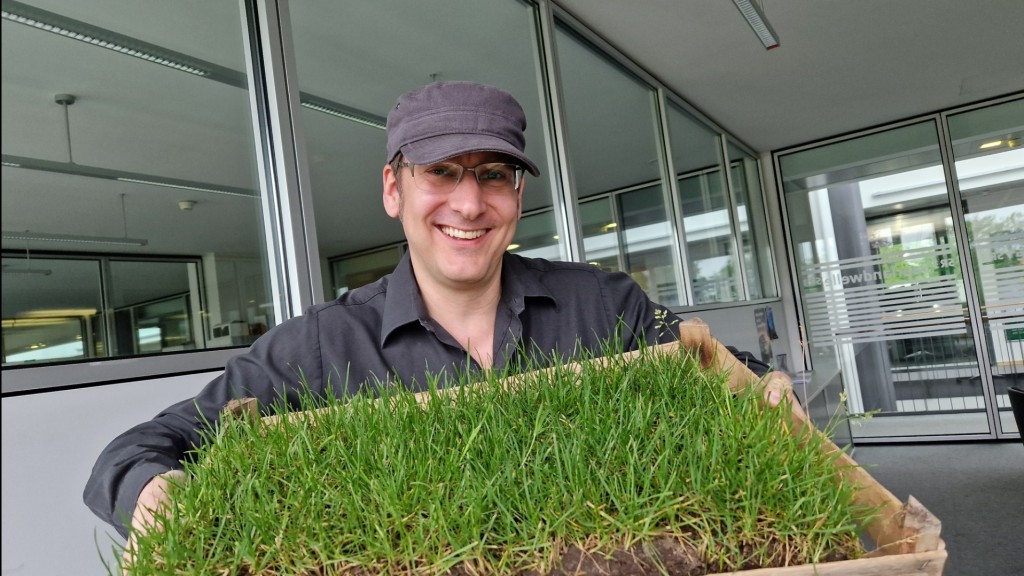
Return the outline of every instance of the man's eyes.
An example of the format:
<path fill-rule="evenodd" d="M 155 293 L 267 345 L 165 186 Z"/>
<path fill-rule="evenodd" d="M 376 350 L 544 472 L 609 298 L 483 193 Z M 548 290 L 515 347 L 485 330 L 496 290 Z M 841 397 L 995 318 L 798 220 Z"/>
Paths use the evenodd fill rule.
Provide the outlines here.
<path fill-rule="evenodd" d="M 481 174 L 479 180 L 503 181 L 511 178 L 511 174 L 506 169 L 497 167 L 486 170 Z"/>
<path fill-rule="evenodd" d="M 453 178 L 458 176 L 459 170 L 451 166 L 445 165 L 434 165 L 425 169 L 424 173 L 439 177 L 449 177 Z"/>

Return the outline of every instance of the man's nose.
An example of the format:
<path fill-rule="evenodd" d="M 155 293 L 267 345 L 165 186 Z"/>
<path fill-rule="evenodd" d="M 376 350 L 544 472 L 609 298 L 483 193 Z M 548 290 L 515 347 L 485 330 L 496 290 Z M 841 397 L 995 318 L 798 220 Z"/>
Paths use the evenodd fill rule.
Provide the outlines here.
<path fill-rule="evenodd" d="M 452 209 L 458 212 L 467 219 L 474 219 L 484 212 L 486 208 L 483 192 L 474 172 L 470 170 L 465 170 L 462 177 L 449 197 L 449 204 Z"/>

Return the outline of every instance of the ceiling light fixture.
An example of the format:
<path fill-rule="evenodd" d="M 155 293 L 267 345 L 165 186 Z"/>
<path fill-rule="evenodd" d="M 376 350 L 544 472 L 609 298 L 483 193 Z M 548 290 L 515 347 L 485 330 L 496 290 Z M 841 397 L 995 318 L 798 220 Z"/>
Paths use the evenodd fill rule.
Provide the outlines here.
<path fill-rule="evenodd" d="M 252 191 L 245 189 L 224 187 L 220 188 L 205 187 L 180 183 L 169 181 L 163 181 L 155 179 L 145 179 L 126 177 L 116 177 L 118 181 L 156 186 L 205 192 L 245 197 L 252 198 L 256 196 Z"/>
<path fill-rule="evenodd" d="M 988 149 L 998 147 L 1003 144 L 1003 140 L 994 140 L 996 141 L 991 141 L 983 143 L 978 147 L 981 149 Z"/>
<path fill-rule="evenodd" d="M 34 158 L 9 155 L 4 154 L 1 158 L 4 166 L 49 172 L 119 181 L 123 182 L 150 185 L 251 198 L 257 197 L 258 193 L 253 190 L 239 187 L 216 185 L 188 180 L 167 178 L 148 174 L 130 172 L 103 168 L 68 162 L 58 162 Z"/>
<path fill-rule="evenodd" d="M 121 193 L 122 218 L 124 234 L 122 237 L 115 237 L 36 232 L 28 230 L 22 231 L 2 231 L 3 240 L 22 240 L 26 242 L 26 248 L 29 241 L 55 242 L 87 244 L 93 244 L 127 246 L 148 246 L 148 239 L 131 238 L 127 237 L 127 220 L 125 200 L 125 194 Z"/>
<path fill-rule="evenodd" d="M 52 270 L 47 269 L 15 267 L 4 265 L 2 272 L 4 274 L 38 275 L 43 275 L 47 276 L 52 274 Z"/>
<path fill-rule="evenodd" d="M 3 240 L 18 240 L 52 242 L 93 244 L 135 246 L 144 246 L 148 245 L 148 240 L 123 237 L 112 237 L 35 232 L 27 231 L 2 231 Z"/>
<path fill-rule="evenodd" d="M 763 11 L 750 0 L 732 0 L 753 30 L 766 49 L 772 49 L 779 46 L 778 38 L 774 31 L 764 16 Z"/>
<path fill-rule="evenodd" d="M 386 119 L 363 111 L 307 94 L 300 94 L 300 106 L 310 109 L 355 122 L 368 126 L 382 130 L 386 129 Z"/>
<path fill-rule="evenodd" d="M 26 25 L 103 48 L 199 76 L 206 76 L 210 74 L 200 63 L 182 54 L 102 28 L 12 0 L 5 0 L 0 15 L 3 19 Z"/>

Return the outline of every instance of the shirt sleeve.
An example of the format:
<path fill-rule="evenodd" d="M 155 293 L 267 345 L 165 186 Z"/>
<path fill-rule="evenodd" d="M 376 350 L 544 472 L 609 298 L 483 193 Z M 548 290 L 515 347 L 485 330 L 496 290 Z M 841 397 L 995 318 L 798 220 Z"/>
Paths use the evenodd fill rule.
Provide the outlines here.
<path fill-rule="evenodd" d="M 282 324 L 259 338 L 247 352 L 230 360 L 223 373 L 208 384 L 194 397 L 177 403 L 165 409 L 149 421 L 141 423 L 118 436 L 103 449 L 94 465 L 83 494 L 84 503 L 100 518 L 110 524 L 123 536 L 127 537 L 137 498 L 143 488 L 154 476 L 173 469 L 181 469 L 190 451 L 202 444 L 207 434 L 219 419 L 222 411 L 231 399 L 247 397 L 256 398 L 262 410 L 267 411 L 277 401 L 294 402 L 303 380 L 319 382 L 319 373 L 308 373 L 319 368 L 315 334 L 311 337 L 307 332 L 315 329 L 316 319 L 303 316 Z M 292 366 L 302 366 L 307 372 L 301 373 Z"/>

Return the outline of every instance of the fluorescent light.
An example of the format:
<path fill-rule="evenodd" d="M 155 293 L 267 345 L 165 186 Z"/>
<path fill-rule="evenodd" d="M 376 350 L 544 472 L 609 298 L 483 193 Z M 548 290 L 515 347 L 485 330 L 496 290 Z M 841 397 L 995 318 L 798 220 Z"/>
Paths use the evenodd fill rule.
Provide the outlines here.
<path fill-rule="evenodd" d="M 771 49 L 779 46 L 779 41 L 774 31 L 768 23 L 760 9 L 749 0 L 732 0 L 744 17 L 766 49 Z"/>
<path fill-rule="evenodd" d="M 998 140 L 994 141 L 986 142 L 980 145 L 980 149 L 986 149 L 998 147 L 1003 144 L 1003 140 Z"/>
<path fill-rule="evenodd" d="M 248 191 L 235 191 L 228 189 L 209 188 L 163 181 L 141 179 L 126 177 L 117 177 L 116 180 L 125 182 L 189 190 L 222 194 L 247 197 L 251 199 L 255 195 Z"/>
<path fill-rule="evenodd" d="M 2 270 L 2 274 L 41 275 L 45 275 L 47 276 L 52 274 L 52 270 L 48 269 L 32 268 L 10 267 L 5 266 Z"/>
<path fill-rule="evenodd" d="M 123 237 L 113 237 L 78 235 L 48 233 L 25 231 L 18 232 L 10 231 L 2 231 L 3 240 L 13 240 L 94 244 L 133 246 L 144 246 L 148 245 L 148 240 Z"/>
<path fill-rule="evenodd" d="M 202 67 L 198 62 L 184 55 L 108 30 L 12 0 L 5 0 L 0 15 L 3 19 L 22 24 L 144 60 L 199 76 L 208 76 L 210 72 Z"/>
<path fill-rule="evenodd" d="M 379 116 L 318 97 L 307 94 L 300 94 L 300 106 L 310 109 L 355 122 L 371 127 L 383 130 L 386 129 L 386 119 Z"/>
<path fill-rule="evenodd" d="M 512 243 L 507 247 L 507 251 L 511 251 L 519 249 L 521 246 L 520 244 Z"/>
<path fill-rule="evenodd" d="M 99 311 L 95 308 L 57 308 L 53 309 L 42 309 L 26 311 L 18 315 L 18 318 L 31 318 L 35 319 L 48 318 L 90 317 L 96 315 Z"/>
<path fill-rule="evenodd" d="M 203 182 L 163 177 L 149 174 L 131 172 L 91 166 L 69 162 L 58 162 L 47 160 L 3 154 L 2 159 L 5 166 L 55 173 L 74 175 L 133 183 L 229 195 L 250 198 L 258 197 L 259 193 L 250 189 L 232 186 L 215 185 Z"/>

